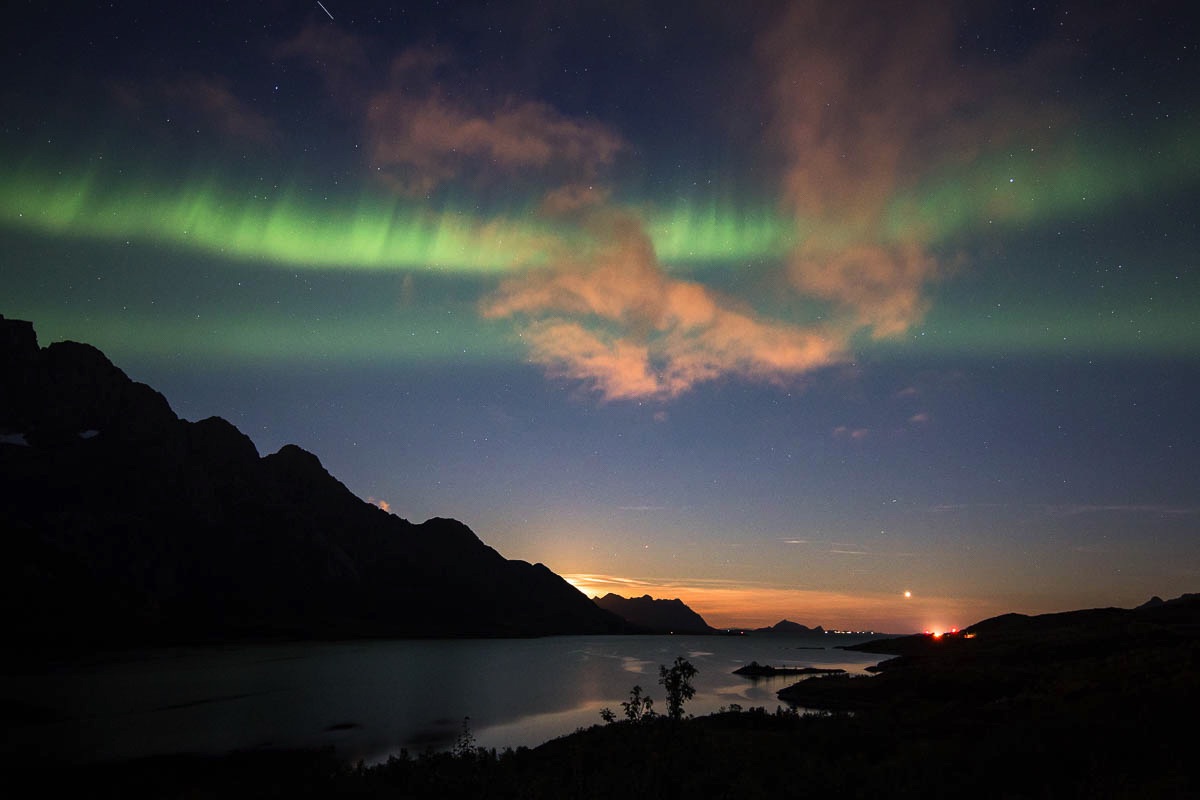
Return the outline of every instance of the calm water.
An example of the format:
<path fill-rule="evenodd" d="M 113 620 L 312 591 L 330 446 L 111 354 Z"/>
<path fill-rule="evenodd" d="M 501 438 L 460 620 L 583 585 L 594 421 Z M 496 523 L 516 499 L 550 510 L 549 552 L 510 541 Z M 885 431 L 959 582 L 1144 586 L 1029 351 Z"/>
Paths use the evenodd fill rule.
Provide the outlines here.
<path fill-rule="evenodd" d="M 654 698 L 656 711 L 666 711 L 657 669 L 681 654 L 699 668 L 696 697 L 685 706 L 688 713 L 703 714 L 731 705 L 776 707 L 775 692 L 797 678 L 747 679 L 729 673 L 752 660 L 777 665 L 840 667 L 856 673 L 884 657 L 832 649 L 872 637 L 830 636 L 665 637 L 559 637 L 520 640 L 396 641 L 278 644 L 205 649 L 164 649 L 1 676 L 4 758 L 82 762 L 184 752 L 219 753 L 237 749 L 333 746 L 349 760 L 379 761 L 405 747 L 412 751 L 450 746 L 460 734 L 466 716 L 477 744 L 488 747 L 531 746 L 600 721 L 599 710 L 607 705 L 620 715 L 620 702 L 637 683 Z"/>

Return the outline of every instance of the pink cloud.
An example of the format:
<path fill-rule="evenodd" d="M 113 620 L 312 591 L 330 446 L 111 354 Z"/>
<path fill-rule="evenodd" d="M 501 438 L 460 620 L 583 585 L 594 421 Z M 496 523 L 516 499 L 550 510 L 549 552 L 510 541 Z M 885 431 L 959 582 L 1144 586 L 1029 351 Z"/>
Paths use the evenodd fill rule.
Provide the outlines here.
<path fill-rule="evenodd" d="M 898 335 L 923 318 L 929 304 L 923 293 L 923 287 L 940 273 L 937 261 L 916 244 L 889 246 L 874 244 L 856 244 L 842 248 L 830 248 L 822 243 L 800 245 L 791 262 L 790 275 L 796 287 L 804 293 L 836 304 L 848 310 L 857 326 L 871 328 L 873 336 L 879 338 Z"/>
<path fill-rule="evenodd" d="M 503 283 L 480 307 L 487 318 L 517 318 L 532 360 L 545 366 L 551 375 L 585 381 L 606 400 L 677 397 L 699 384 L 729 375 L 778 383 L 843 360 L 845 342 L 825 331 L 764 318 L 698 283 L 671 278 L 662 271 L 647 235 L 633 216 L 602 209 L 588 217 L 589 242 L 556 248 L 546 268 L 532 269 Z"/>
<path fill-rule="evenodd" d="M 981 142 L 1001 142 L 1020 127 L 1032 127 L 1033 116 L 1012 104 L 1001 80 L 964 65 L 956 48 L 955 7 L 942 3 L 903 4 L 793 3 L 758 41 L 758 57 L 766 75 L 772 119 L 769 131 L 785 162 L 781 183 L 783 208 L 795 217 L 803 234 L 789 261 L 788 276 L 798 292 L 826 301 L 842 320 L 879 338 L 899 336 L 922 319 L 930 306 L 926 290 L 948 272 L 928 248 L 931 232 L 914 226 L 898 230 L 888 225 L 887 214 L 893 201 L 936 168 L 967 161 L 978 153 Z"/>
<path fill-rule="evenodd" d="M 441 86 L 436 74 L 445 59 L 411 51 L 394 60 L 387 86 L 368 97 L 365 120 L 371 163 L 386 181 L 403 193 L 421 194 L 455 178 L 493 179 L 531 171 L 558 184 L 593 177 L 600 168 L 611 163 L 624 145 L 622 139 L 600 123 L 568 117 L 542 102 L 509 97 L 498 102 L 474 100 Z"/>
<path fill-rule="evenodd" d="M 326 25 L 314 25 L 274 49 L 276 57 L 301 59 L 322 77 L 333 99 L 361 124 L 367 144 L 367 155 L 372 174 L 399 193 L 419 196 L 458 178 L 477 183 L 509 179 L 517 175 L 531 175 L 554 186 L 572 187 L 548 194 L 547 202 L 558 206 L 590 202 L 581 186 L 614 160 L 625 143 L 613 130 L 593 120 L 572 118 L 541 102 L 514 96 L 495 97 L 482 88 L 472 90 L 470 79 L 454 75 L 457 59 L 449 50 L 437 47 L 413 47 L 391 60 L 387 70 L 372 67 L 370 41 Z"/>

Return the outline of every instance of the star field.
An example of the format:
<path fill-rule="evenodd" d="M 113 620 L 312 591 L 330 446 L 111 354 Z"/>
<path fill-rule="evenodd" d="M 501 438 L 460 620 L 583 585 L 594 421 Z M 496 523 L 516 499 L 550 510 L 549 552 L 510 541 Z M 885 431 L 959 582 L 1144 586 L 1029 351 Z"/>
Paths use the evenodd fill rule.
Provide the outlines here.
<path fill-rule="evenodd" d="M 183 417 L 226 416 L 268 453 L 291 441 L 311 450 L 354 492 L 411 519 L 454 515 L 507 557 L 543 562 L 587 591 L 681 597 L 715 625 L 767 625 L 784 617 L 829 627 L 917 630 L 963 626 L 994 613 L 1136 603 L 1195 590 L 1200 574 L 1200 426 L 1193 408 L 1200 386 L 1198 41 L 1187 5 L 918 3 L 906 9 L 835 3 L 687 4 L 265 4 L 85 4 L 68 15 L 29 2 L 13 10 L 4 36 L 0 139 L 0 314 L 34 321 L 43 343 L 68 338 L 96 344 L 133 377 L 156 386 Z"/>

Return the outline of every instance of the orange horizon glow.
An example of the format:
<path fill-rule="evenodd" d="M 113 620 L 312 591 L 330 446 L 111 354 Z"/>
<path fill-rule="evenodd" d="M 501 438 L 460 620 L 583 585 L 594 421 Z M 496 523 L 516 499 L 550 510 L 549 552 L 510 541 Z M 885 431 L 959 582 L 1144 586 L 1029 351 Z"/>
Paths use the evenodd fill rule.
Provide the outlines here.
<path fill-rule="evenodd" d="M 744 586 L 721 581 L 659 581 L 589 573 L 563 574 L 568 582 L 589 597 L 598 597 L 611 592 L 626 597 L 649 595 L 657 599 L 679 599 L 703 617 L 710 626 L 721 629 L 766 627 L 785 619 L 812 627 L 820 625 L 827 629 L 869 630 L 887 633 L 909 633 L 930 630 L 946 631 L 955 626 L 941 622 L 949 617 L 960 621 L 955 623 L 958 628 L 1001 612 L 988 606 L 952 598 L 898 596 L 897 592 L 855 593 L 769 586 Z"/>

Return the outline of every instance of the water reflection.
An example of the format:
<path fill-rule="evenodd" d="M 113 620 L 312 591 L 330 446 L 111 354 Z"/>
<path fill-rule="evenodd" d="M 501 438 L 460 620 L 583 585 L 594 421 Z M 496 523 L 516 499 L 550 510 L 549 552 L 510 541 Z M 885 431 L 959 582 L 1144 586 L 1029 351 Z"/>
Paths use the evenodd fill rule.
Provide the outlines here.
<path fill-rule="evenodd" d="M 751 681 L 729 673 L 748 662 L 839 668 L 858 673 L 881 657 L 830 649 L 828 637 L 562 637 L 520 640 L 392 641 L 157 650 L 18 673 L 10 667 L 0 691 L 4 711 L 3 756 L 30 762 L 85 762 L 182 752 L 225 752 L 236 749 L 334 746 L 345 758 L 377 761 L 406 747 L 411 753 L 451 746 L 462 732 L 463 719 L 469 716 L 475 741 L 485 747 L 530 746 L 600 721 L 599 710 L 607 706 L 617 711 L 634 683 L 665 707 L 656 667 L 684 654 L 700 670 L 687 712 L 701 715 L 731 705 L 775 707 L 775 692 L 796 679 L 785 675 Z M 863 639 L 837 637 L 843 645 Z"/>

